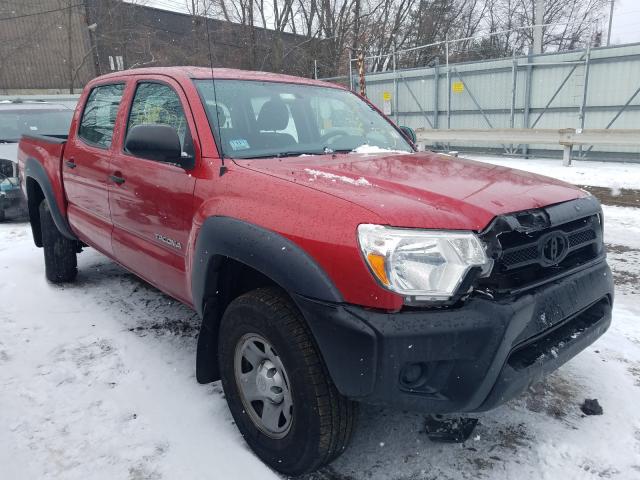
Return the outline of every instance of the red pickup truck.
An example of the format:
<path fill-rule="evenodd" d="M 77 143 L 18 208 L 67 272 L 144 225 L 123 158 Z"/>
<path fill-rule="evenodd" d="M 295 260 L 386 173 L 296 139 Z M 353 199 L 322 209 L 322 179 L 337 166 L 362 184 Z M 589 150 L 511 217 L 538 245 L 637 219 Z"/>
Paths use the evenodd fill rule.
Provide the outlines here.
<path fill-rule="evenodd" d="M 354 424 L 357 402 L 382 404 L 402 409 L 439 413 L 483 411 L 507 401 L 580 352 L 606 331 L 611 321 L 613 286 L 603 244 L 603 216 L 598 200 L 579 188 L 548 178 L 491 165 L 415 150 L 412 130 L 397 127 L 365 99 L 338 86 L 313 80 L 265 73 L 178 67 L 131 70 L 99 77 L 87 85 L 75 111 L 68 138 L 24 135 L 19 146 L 21 184 L 27 197 L 34 242 L 44 249 L 46 277 L 52 282 L 70 282 L 76 275 L 76 255 L 89 245 L 198 312 L 202 318 L 196 362 L 197 381 L 205 383 L 221 379 L 232 415 L 245 439 L 261 459 L 280 472 L 295 474 L 311 471 L 335 459 L 347 446 Z"/>

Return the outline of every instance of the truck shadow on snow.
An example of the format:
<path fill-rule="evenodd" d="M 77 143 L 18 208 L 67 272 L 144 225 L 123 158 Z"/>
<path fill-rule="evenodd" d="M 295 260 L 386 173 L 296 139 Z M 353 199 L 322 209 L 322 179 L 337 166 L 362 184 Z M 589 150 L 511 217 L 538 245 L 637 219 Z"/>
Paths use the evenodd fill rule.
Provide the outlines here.
<path fill-rule="evenodd" d="M 150 335 L 197 338 L 200 325 L 200 320 L 194 311 L 172 298 L 164 294 L 143 280 L 114 263 L 103 257 L 92 257 L 90 263 L 79 268 L 78 276 L 73 285 L 65 288 L 74 288 L 90 294 L 92 290 L 99 291 L 101 295 L 95 295 L 96 304 L 103 304 L 109 308 L 115 308 L 126 315 L 127 321 L 125 327 L 130 331 L 140 336 Z"/>
<path fill-rule="evenodd" d="M 536 385 L 519 398 L 491 412 L 478 415 L 479 422 L 470 438 L 463 443 L 451 444 L 434 443 L 427 436 L 425 429 L 425 415 L 362 405 L 356 430 L 349 449 L 334 463 L 321 471 L 305 476 L 303 480 L 348 480 L 364 478 L 382 478 L 396 480 L 480 478 L 492 478 L 496 472 L 517 471 L 520 456 L 546 440 L 536 437 L 531 425 L 554 424 L 556 428 L 573 430 L 580 419 L 578 408 L 582 387 L 561 371 L 547 378 L 544 383 Z M 80 256 L 79 274 L 76 283 L 61 288 L 70 289 L 113 314 L 122 324 L 123 329 L 148 341 L 168 343 L 174 348 L 193 351 L 195 365 L 195 352 L 200 320 L 195 312 L 98 254 L 88 252 Z M 213 391 L 222 396 L 221 388 L 217 382 Z"/>

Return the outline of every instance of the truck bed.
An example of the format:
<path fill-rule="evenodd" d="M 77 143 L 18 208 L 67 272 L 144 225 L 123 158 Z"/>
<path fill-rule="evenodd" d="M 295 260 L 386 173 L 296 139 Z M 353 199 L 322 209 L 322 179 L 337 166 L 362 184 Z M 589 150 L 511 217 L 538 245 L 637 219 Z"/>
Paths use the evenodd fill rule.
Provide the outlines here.
<path fill-rule="evenodd" d="M 21 139 L 20 144 L 22 144 L 22 139 L 30 139 L 35 140 L 41 142 L 59 144 L 64 143 L 68 140 L 68 135 L 57 135 L 35 134 L 24 134 Z"/>
<path fill-rule="evenodd" d="M 62 162 L 67 135 L 39 135 L 29 134 L 21 137 L 18 147 L 18 160 L 21 179 L 21 186 L 27 198 L 29 209 L 37 209 L 37 205 L 30 203 L 37 202 L 43 197 L 47 199 L 50 205 L 56 204 L 56 214 L 54 218 L 59 228 L 67 222 L 63 219 L 66 215 L 66 203 L 62 179 Z M 26 181 L 28 176 L 36 180 L 39 192 L 29 190 L 36 187 L 36 182 L 30 183 Z"/>

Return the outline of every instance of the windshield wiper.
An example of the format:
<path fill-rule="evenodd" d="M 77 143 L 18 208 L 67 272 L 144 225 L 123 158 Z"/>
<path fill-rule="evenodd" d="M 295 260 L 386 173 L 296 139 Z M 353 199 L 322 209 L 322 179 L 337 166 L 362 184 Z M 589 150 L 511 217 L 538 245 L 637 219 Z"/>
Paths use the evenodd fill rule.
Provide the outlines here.
<path fill-rule="evenodd" d="M 297 151 L 292 151 L 278 152 L 258 155 L 254 155 L 247 157 L 234 157 L 240 159 L 248 159 L 271 158 L 279 158 L 292 157 L 304 155 L 321 155 L 342 154 L 349 153 L 353 152 L 354 148 L 334 149 L 329 147 L 325 147 L 319 150 Z"/>
<path fill-rule="evenodd" d="M 275 155 L 276 158 L 280 158 L 297 156 L 306 155 L 316 155 L 320 154 L 318 152 L 304 151 L 289 151 L 287 152 L 280 152 Z"/>
<path fill-rule="evenodd" d="M 326 154 L 333 154 L 337 153 L 341 154 L 350 153 L 354 151 L 354 150 L 359 147 L 347 148 L 334 148 L 327 146 L 326 145 L 323 149 L 323 153 Z"/>
<path fill-rule="evenodd" d="M 292 157 L 304 155 L 321 155 L 325 152 L 313 151 L 286 151 L 284 152 L 280 152 L 258 155 L 253 155 L 249 157 L 234 157 L 240 159 L 247 159 L 270 158 L 279 158 Z"/>

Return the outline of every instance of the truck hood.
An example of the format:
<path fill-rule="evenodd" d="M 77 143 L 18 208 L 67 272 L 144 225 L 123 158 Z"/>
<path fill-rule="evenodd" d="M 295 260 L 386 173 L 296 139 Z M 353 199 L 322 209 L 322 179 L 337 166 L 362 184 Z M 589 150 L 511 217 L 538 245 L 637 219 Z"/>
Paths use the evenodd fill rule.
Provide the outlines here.
<path fill-rule="evenodd" d="M 321 191 L 359 205 L 377 214 L 385 224 L 401 227 L 482 230 L 498 215 L 547 206 L 588 195 L 577 187 L 551 178 L 509 168 L 433 153 L 349 154 L 305 156 L 280 159 L 260 159 L 235 161 L 241 166 Z"/>
<path fill-rule="evenodd" d="M 18 160 L 17 157 L 18 147 L 18 143 L 0 143 L 0 159 L 5 159 L 13 161 L 16 164 Z"/>

